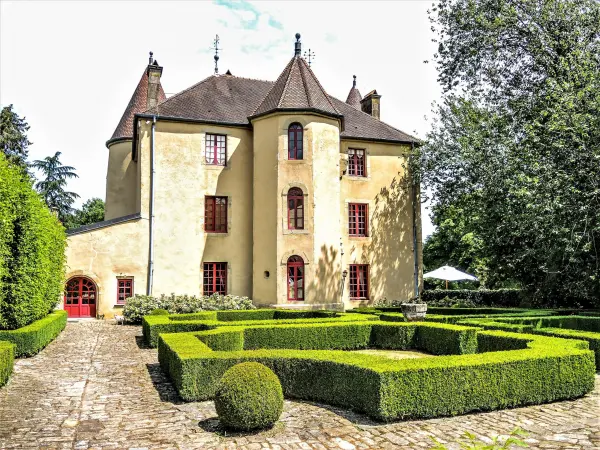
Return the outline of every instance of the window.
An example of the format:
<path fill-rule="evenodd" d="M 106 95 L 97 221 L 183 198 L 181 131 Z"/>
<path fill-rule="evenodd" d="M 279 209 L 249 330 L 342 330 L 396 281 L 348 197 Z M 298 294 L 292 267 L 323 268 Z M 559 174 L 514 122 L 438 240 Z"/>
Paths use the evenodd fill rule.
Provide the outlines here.
<path fill-rule="evenodd" d="M 366 164 L 365 149 L 348 149 L 348 175 L 355 176 L 366 177 Z"/>
<path fill-rule="evenodd" d="M 208 134 L 207 132 L 205 140 L 205 160 L 206 164 L 211 165 L 215 165 L 226 166 L 226 136 L 222 135 Z"/>
<path fill-rule="evenodd" d="M 304 261 L 300 256 L 294 255 L 289 258 L 287 262 L 288 292 L 288 301 L 304 301 Z"/>
<path fill-rule="evenodd" d="M 350 264 L 350 275 L 349 279 L 350 289 L 350 298 L 355 299 L 369 299 L 369 266 L 365 264 Z"/>
<path fill-rule="evenodd" d="M 124 304 L 126 298 L 132 297 L 134 294 L 134 281 L 133 277 L 129 278 L 118 278 L 117 281 L 118 286 L 117 291 L 117 304 Z"/>
<path fill-rule="evenodd" d="M 227 197 L 206 196 L 205 199 L 205 232 L 226 233 L 227 231 Z"/>
<path fill-rule="evenodd" d="M 360 203 L 349 203 L 349 236 L 368 236 L 368 229 L 367 225 L 368 219 L 368 204 Z"/>
<path fill-rule="evenodd" d="M 203 264 L 203 295 L 211 295 L 215 293 L 223 295 L 226 295 L 227 291 L 227 262 L 211 262 Z"/>
<path fill-rule="evenodd" d="M 300 230 L 304 229 L 304 215 L 303 200 L 304 198 L 302 190 L 299 188 L 291 188 L 288 192 L 287 198 L 288 206 L 288 229 L 292 230 L 296 229 Z"/>
<path fill-rule="evenodd" d="M 303 160 L 303 128 L 301 124 L 297 123 L 294 123 L 289 126 L 288 131 L 288 160 Z"/>

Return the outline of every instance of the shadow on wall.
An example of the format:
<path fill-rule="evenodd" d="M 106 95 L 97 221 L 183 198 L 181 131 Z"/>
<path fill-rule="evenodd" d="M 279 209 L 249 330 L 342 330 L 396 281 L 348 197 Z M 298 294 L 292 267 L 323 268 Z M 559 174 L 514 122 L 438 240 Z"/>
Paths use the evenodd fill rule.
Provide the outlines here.
<path fill-rule="evenodd" d="M 341 302 L 341 277 L 340 262 L 338 258 L 339 251 L 332 246 L 328 247 L 325 245 L 321 245 L 321 254 L 316 264 L 317 265 L 313 279 L 309 285 L 307 291 L 309 293 L 313 293 L 310 303 L 337 303 Z"/>
<path fill-rule="evenodd" d="M 414 295 L 414 278 L 412 189 L 409 177 L 403 176 L 399 179 L 395 177 L 388 187 L 383 187 L 375 198 L 375 204 L 371 212 L 371 239 L 368 245 L 363 246 L 362 253 L 362 261 L 370 263 L 370 300 L 375 301 L 386 297 L 390 300 L 410 300 Z"/>

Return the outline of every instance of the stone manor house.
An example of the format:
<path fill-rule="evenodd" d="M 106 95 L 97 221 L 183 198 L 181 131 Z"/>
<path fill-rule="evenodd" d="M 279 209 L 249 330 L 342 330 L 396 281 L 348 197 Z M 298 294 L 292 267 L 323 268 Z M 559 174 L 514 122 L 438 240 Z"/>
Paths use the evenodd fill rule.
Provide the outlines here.
<path fill-rule="evenodd" d="M 152 56 L 112 137 L 107 142 L 108 152 L 105 221 L 69 231 L 64 307 L 73 318 L 117 315 L 126 298 L 134 294 L 176 294 L 205 295 L 216 293 L 249 296 L 256 305 L 298 308 L 350 308 L 385 298 L 407 300 L 417 295 L 422 274 L 420 205 L 418 188 L 413 188 L 406 166 L 410 150 L 419 140 L 379 120 L 381 96 L 374 90 L 362 97 L 354 82 L 345 102 L 328 95 L 301 54 L 300 34 L 296 36 L 294 55 L 275 82 L 240 77 L 229 73 L 211 76 L 167 99 L 160 82 L 163 69 Z"/>

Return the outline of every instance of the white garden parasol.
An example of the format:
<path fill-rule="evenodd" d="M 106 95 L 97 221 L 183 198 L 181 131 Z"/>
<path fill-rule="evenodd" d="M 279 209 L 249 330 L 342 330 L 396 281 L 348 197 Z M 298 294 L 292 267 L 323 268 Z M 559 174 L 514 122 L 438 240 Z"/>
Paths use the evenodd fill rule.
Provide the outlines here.
<path fill-rule="evenodd" d="M 423 278 L 430 278 L 441 279 L 446 281 L 446 289 L 448 289 L 448 281 L 461 281 L 465 280 L 478 281 L 478 278 L 474 276 L 461 271 L 453 267 L 449 266 L 443 266 L 435 270 L 427 273 L 423 275 Z"/>

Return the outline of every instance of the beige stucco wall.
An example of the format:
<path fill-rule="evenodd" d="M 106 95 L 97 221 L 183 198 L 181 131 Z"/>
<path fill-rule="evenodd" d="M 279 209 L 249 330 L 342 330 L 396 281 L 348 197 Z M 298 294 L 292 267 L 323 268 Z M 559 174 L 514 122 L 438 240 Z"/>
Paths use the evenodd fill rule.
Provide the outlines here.
<path fill-rule="evenodd" d="M 98 315 L 105 315 L 108 319 L 123 308 L 116 305 L 117 293 L 117 276 L 134 276 L 134 293 L 145 294 L 146 284 L 148 245 L 148 225 L 147 220 L 139 219 L 129 222 L 123 223 L 68 237 L 66 253 L 67 265 L 67 280 L 76 276 L 87 276 L 96 283 L 98 289 L 97 310 Z"/>
<path fill-rule="evenodd" d="M 131 156 L 132 150 L 132 140 L 117 142 L 109 146 L 106 182 L 105 211 L 105 220 L 107 220 L 135 213 L 139 211 L 136 204 L 137 182 L 137 171 L 136 162 L 132 160 Z"/>
<path fill-rule="evenodd" d="M 200 295 L 202 291 L 202 270 L 204 262 L 228 262 L 228 293 L 252 296 L 252 135 L 250 129 L 221 127 L 212 125 L 165 122 L 158 120 L 155 131 L 154 191 L 154 269 L 153 294 L 181 294 Z M 228 233 L 205 233 L 204 228 L 204 204 L 206 195 L 228 196 Z M 149 136 L 151 124 L 143 123 L 141 133 L 140 161 L 141 177 L 141 208 L 143 216 L 149 217 L 150 184 L 149 179 L 150 141 Z M 204 164 L 204 145 L 206 133 L 227 134 L 227 162 L 225 167 Z"/>
<path fill-rule="evenodd" d="M 349 270 L 348 264 L 369 264 L 370 284 L 370 302 L 384 298 L 404 300 L 408 300 L 414 296 L 414 263 L 412 190 L 406 171 L 407 156 L 410 150 L 409 146 L 361 141 L 343 140 L 340 145 L 342 177 L 341 189 L 342 201 L 340 207 L 344 219 L 343 226 L 344 269 Z M 350 203 L 369 203 L 369 237 L 349 237 L 348 232 L 348 205 Z M 346 173 L 348 148 L 367 149 L 367 177 L 351 177 Z M 358 306 L 361 302 L 349 301 L 349 281 L 347 277 L 344 289 L 344 302 L 347 308 Z M 420 205 L 416 205 L 418 232 L 417 248 L 420 259 L 422 254 L 420 240 Z M 422 266 L 420 262 L 420 275 L 422 275 Z"/>

